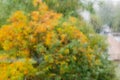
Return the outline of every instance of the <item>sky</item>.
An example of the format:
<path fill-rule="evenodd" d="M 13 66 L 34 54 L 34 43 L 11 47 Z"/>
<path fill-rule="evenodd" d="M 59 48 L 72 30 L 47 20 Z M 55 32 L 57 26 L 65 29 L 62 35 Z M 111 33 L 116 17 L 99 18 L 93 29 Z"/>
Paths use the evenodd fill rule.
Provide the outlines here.
<path fill-rule="evenodd" d="M 115 5 L 118 1 L 119 0 L 112 0 Z"/>
<path fill-rule="evenodd" d="M 113 4 L 116 5 L 120 0 L 112 0 Z"/>
<path fill-rule="evenodd" d="M 108 1 L 112 1 L 115 6 L 119 1 L 120 3 L 120 0 L 105 0 Z"/>

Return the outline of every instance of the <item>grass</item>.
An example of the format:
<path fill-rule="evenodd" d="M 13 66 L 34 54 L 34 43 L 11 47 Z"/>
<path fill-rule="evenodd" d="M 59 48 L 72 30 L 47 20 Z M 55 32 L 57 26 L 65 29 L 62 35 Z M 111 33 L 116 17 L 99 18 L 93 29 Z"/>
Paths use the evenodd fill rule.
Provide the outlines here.
<path fill-rule="evenodd" d="M 120 80 L 120 61 L 115 61 L 113 62 L 115 66 L 115 77 L 117 77 L 113 80 Z"/>

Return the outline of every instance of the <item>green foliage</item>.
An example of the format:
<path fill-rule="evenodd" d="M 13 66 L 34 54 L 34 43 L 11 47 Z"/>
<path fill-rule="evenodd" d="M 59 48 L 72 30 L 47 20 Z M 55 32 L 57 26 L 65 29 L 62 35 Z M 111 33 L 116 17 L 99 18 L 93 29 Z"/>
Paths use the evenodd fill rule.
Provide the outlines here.
<path fill-rule="evenodd" d="M 53 10 L 59 13 L 63 13 L 63 15 L 68 16 L 66 15 L 78 16 L 77 10 L 80 6 L 80 1 L 78 0 L 44 0 L 46 3 L 50 8 L 50 9 L 54 9 Z"/>
<path fill-rule="evenodd" d="M 4 24 L 5 22 L 6 24 L 6 19 L 8 19 L 11 14 L 14 14 L 12 13 L 18 10 L 21 10 L 27 12 L 29 12 L 35 8 L 32 6 L 32 0 L 0 0 L 0 26 Z"/>

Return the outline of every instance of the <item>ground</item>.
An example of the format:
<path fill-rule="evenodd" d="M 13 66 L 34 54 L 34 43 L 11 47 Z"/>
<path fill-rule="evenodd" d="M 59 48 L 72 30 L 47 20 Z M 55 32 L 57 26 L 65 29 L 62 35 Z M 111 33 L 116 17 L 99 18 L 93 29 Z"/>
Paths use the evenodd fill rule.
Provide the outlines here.
<path fill-rule="evenodd" d="M 116 38 L 111 35 L 108 35 L 108 46 L 109 44 L 108 52 L 110 56 L 110 59 L 115 60 L 120 60 L 120 43 L 117 39 L 116 41 Z"/>
<path fill-rule="evenodd" d="M 115 69 L 116 79 L 114 80 L 120 80 L 120 40 L 114 39 L 116 38 L 111 35 L 108 35 L 107 38 L 108 39 L 109 51 L 110 59 L 113 60 L 116 68 Z"/>

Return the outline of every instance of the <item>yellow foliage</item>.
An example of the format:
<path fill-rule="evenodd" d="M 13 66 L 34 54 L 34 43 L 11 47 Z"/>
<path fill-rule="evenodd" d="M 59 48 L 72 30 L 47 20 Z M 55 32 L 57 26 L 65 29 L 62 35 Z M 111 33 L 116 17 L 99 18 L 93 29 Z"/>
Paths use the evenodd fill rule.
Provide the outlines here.
<path fill-rule="evenodd" d="M 41 0 L 33 0 L 33 5 L 36 6 L 43 1 Z"/>
<path fill-rule="evenodd" d="M 25 60 L 25 62 L 18 61 L 11 63 L 4 63 L 0 64 L 0 75 L 3 75 L 1 76 L 0 76 L 0 80 L 16 80 L 20 78 L 23 80 L 22 76 L 25 75 L 30 74 L 28 73 L 35 72 L 36 71 L 31 64 L 28 64 L 30 63 Z M 3 66 L 3 64 L 4 64 L 4 65 Z"/>
<path fill-rule="evenodd" d="M 70 50 L 69 52 L 69 49 L 66 49 L 65 52 L 65 54 L 69 54 Z"/>
<path fill-rule="evenodd" d="M 4 75 L 2 76 L 0 76 L 0 80 L 9 80 L 7 79 L 13 80 L 17 80 L 21 77 L 24 77 L 32 72 L 35 72 L 37 68 L 39 70 L 41 69 L 41 72 L 46 73 L 43 71 L 47 71 L 52 67 L 57 68 L 56 66 L 57 64 L 60 68 L 60 74 L 64 74 L 67 70 L 70 64 L 67 63 L 78 61 L 77 60 L 79 56 L 76 55 L 71 52 L 69 48 L 61 49 L 63 48 L 67 45 L 69 45 L 72 41 L 73 40 L 79 41 L 78 47 L 81 44 L 86 44 L 88 41 L 86 36 L 74 25 L 71 24 L 75 24 L 77 20 L 73 17 L 70 17 L 68 21 L 64 21 L 64 22 L 60 24 L 60 19 L 63 19 L 62 14 L 55 13 L 55 12 L 48 9 L 47 5 L 40 0 L 34 0 L 34 6 L 39 6 L 39 9 L 30 13 L 30 15 L 25 15 L 22 11 L 18 11 L 13 14 L 8 20 L 9 22 L 8 24 L 1 27 L 0 30 L 0 47 L 1 45 L 3 51 L 7 53 L 4 54 L 9 54 L 8 56 L 0 57 L 0 59 L 7 59 L 7 57 L 11 58 L 11 56 L 13 56 L 15 61 L 16 60 L 19 58 L 24 58 L 22 59 L 26 61 L 22 61 L 24 62 L 18 61 L 13 62 L 9 63 L 5 63 L 4 66 L 2 62 L 0 65 L 0 75 Z M 35 67 L 31 64 L 30 63 L 29 59 L 31 59 L 36 58 L 41 59 L 47 64 L 41 66 L 43 66 L 44 67 L 36 68 L 40 65 L 42 64 L 38 63 L 37 67 Z M 87 54 L 88 60 L 92 61 L 91 60 L 94 55 L 91 54 Z M 75 48 L 77 53 L 81 53 L 77 51 L 77 46 L 72 46 L 71 49 Z M 87 50 L 90 52 L 90 49 Z M 38 61 L 36 60 L 36 62 L 40 62 Z M 84 50 L 86 53 L 87 51 Z M 42 48 L 42 49 L 39 48 L 43 47 Z"/>
<path fill-rule="evenodd" d="M 14 13 L 8 20 L 8 21 L 13 22 L 26 22 L 27 21 L 27 17 L 24 15 L 22 11 L 18 11 Z M 20 25 L 21 25 L 21 24 L 20 23 Z"/>
<path fill-rule="evenodd" d="M 37 21 L 39 20 L 39 12 L 37 11 L 33 11 L 31 15 L 32 20 Z"/>

